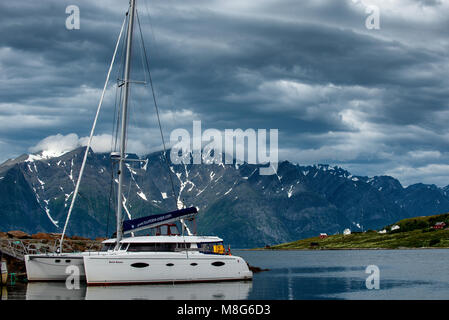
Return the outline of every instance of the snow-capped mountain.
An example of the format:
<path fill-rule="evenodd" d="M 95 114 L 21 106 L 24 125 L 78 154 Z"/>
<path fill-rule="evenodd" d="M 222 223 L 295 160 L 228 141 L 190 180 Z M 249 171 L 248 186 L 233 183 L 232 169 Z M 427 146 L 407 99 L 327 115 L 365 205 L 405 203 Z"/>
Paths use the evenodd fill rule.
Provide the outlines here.
<path fill-rule="evenodd" d="M 196 206 L 200 208 L 197 224 L 199 233 L 219 235 L 234 247 L 253 247 L 290 241 L 324 232 L 331 234 L 343 231 L 346 227 L 356 231 L 379 228 L 407 217 L 436 214 L 449 211 L 449 187 L 439 188 L 433 185 L 416 184 L 405 188 L 394 178 L 385 176 L 371 178 L 352 175 L 342 168 L 325 165 L 301 166 L 285 161 L 279 164 L 277 175 L 259 176 L 259 166 L 247 164 L 194 164 L 166 165 L 161 151 L 142 157 L 146 162 L 131 162 L 126 165 L 124 194 L 125 216 L 134 218 L 175 209 L 178 200 L 189 206 Z M 62 154 L 44 154 L 24 155 L 0 165 L 0 230 L 18 229 L 31 233 L 42 231 L 49 232 L 61 232 L 74 190 L 85 149 L 84 147 Z M 115 229 L 115 197 L 117 181 L 112 180 L 111 162 L 108 154 L 90 152 L 78 198 L 69 225 L 68 234 L 95 237 L 111 236 Z M 168 170 L 172 172 L 176 195 L 172 191 Z"/>

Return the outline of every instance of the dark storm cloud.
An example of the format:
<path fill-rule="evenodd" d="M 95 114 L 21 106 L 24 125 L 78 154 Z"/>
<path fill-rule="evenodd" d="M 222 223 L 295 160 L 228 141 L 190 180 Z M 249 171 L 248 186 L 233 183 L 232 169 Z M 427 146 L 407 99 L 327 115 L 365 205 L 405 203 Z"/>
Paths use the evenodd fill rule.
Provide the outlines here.
<path fill-rule="evenodd" d="M 437 6 L 442 4 L 442 1 L 440 0 L 418 0 L 417 3 L 418 1 L 421 5 L 426 6 Z"/>
<path fill-rule="evenodd" d="M 444 2 L 401 0 L 393 4 L 380 1 L 211 1 L 173 1 L 138 1 L 140 19 L 151 60 L 152 73 L 167 135 L 171 129 L 178 127 L 191 128 L 191 120 L 202 120 L 204 128 L 278 128 L 280 152 L 283 157 L 301 163 L 329 162 L 343 165 L 359 174 L 394 173 L 406 183 L 428 179 L 429 165 L 437 164 L 444 173 L 438 183 L 445 184 L 444 179 L 449 178 L 449 169 L 443 166 L 449 158 L 449 133 L 446 127 L 449 116 L 447 101 L 448 43 L 445 37 L 447 21 L 439 12 L 447 8 Z M 82 137 L 88 133 L 126 6 L 128 1 L 47 1 L 43 3 L 20 1 L 0 4 L 0 122 L 0 148 L 4 159 L 26 151 L 48 135 L 76 133 Z M 149 88 L 134 86 L 132 122 L 135 128 L 131 134 L 145 145 L 157 138 Z M 365 4 L 379 4 L 381 15 L 381 30 L 373 31 L 365 28 Z M 109 91 L 97 133 L 110 133 L 114 103 L 114 90 Z M 65 27 L 65 7 L 75 4 L 80 7 L 81 29 L 69 31 Z M 133 78 L 144 80 L 138 42 L 136 41 Z M 149 124 L 153 130 L 144 130 Z"/>

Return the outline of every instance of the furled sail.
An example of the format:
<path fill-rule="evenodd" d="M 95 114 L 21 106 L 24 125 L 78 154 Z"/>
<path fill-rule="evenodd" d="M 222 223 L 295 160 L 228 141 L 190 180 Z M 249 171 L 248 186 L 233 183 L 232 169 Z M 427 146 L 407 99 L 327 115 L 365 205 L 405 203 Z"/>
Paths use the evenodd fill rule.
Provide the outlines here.
<path fill-rule="evenodd" d="M 181 219 L 188 219 L 194 217 L 198 212 L 197 207 L 190 207 L 166 213 L 154 215 L 149 216 L 130 220 L 125 220 L 123 223 L 123 233 L 125 234 L 159 226 L 165 224 L 174 222 Z"/>

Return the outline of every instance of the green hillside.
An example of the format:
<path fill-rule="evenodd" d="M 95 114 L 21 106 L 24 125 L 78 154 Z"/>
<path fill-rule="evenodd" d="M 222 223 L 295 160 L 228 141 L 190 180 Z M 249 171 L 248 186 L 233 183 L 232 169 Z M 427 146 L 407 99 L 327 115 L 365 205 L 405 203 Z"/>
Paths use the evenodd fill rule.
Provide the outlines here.
<path fill-rule="evenodd" d="M 386 233 L 381 233 L 371 230 L 361 233 L 353 233 L 349 235 L 338 234 L 329 236 L 326 238 L 314 237 L 277 245 L 269 247 L 269 249 L 335 249 L 389 249 L 412 248 L 449 248 L 449 213 L 444 214 L 424 217 L 417 217 L 402 220 L 394 224 L 385 227 Z M 437 222 L 443 222 L 447 225 L 440 230 L 433 228 Z M 397 227 L 392 229 L 393 226 L 399 226 L 399 230 Z"/>

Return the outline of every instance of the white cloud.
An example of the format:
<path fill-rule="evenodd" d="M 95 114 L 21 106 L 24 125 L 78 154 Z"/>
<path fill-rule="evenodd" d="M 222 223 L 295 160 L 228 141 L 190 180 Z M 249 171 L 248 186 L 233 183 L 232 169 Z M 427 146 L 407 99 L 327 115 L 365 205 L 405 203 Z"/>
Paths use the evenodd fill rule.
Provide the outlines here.
<path fill-rule="evenodd" d="M 93 151 L 99 153 L 110 152 L 111 150 L 111 144 L 112 138 L 110 134 L 102 134 L 100 135 L 94 136 L 92 140 L 91 147 Z M 83 137 L 79 139 L 79 145 L 83 146 L 87 146 L 88 141 L 89 137 Z"/>
<path fill-rule="evenodd" d="M 431 151 L 418 150 L 414 151 L 407 152 L 411 157 L 416 159 L 431 160 L 439 159 L 441 156 L 441 152 L 439 151 Z"/>
<path fill-rule="evenodd" d="M 200 119 L 200 115 L 199 115 L 188 109 L 184 109 L 180 110 L 170 110 L 163 112 L 162 111 L 160 116 L 162 123 L 170 125 L 171 127 L 176 126 L 188 124 L 191 121 Z"/>
<path fill-rule="evenodd" d="M 57 133 L 59 134 L 48 136 L 29 149 L 30 152 L 35 153 L 40 153 L 40 156 L 45 158 L 56 157 L 60 156 L 79 147 L 87 146 L 89 137 L 78 137 L 78 135 L 74 133 L 64 135 Z M 93 137 L 91 145 L 92 150 L 97 153 L 104 153 L 111 152 L 113 145 L 113 137 L 109 134 L 100 134 Z M 143 155 L 150 152 L 151 150 L 156 151 L 161 147 L 157 145 L 150 147 L 150 145 L 140 140 L 144 140 L 146 136 L 141 136 L 143 139 L 128 139 L 126 148 L 128 153 L 135 153 L 139 155 Z"/>
<path fill-rule="evenodd" d="M 419 182 L 431 184 L 435 184 L 439 186 L 444 186 L 448 184 L 449 178 L 449 165 L 443 164 L 429 164 L 421 167 L 399 166 L 387 171 L 385 174 L 392 176 L 398 179 L 402 182 L 404 186 Z"/>
<path fill-rule="evenodd" d="M 80 146 L 79 141 L 78 134 L 73 133 L 66 135 L 58 134 L 47 137 L 39 142 L 36 146 L 29 148 L 29 152 L 42 152 L 42 156 L 47 157 L 55 157 L 60 156 L 65 153 L 70 151 Z"/>

